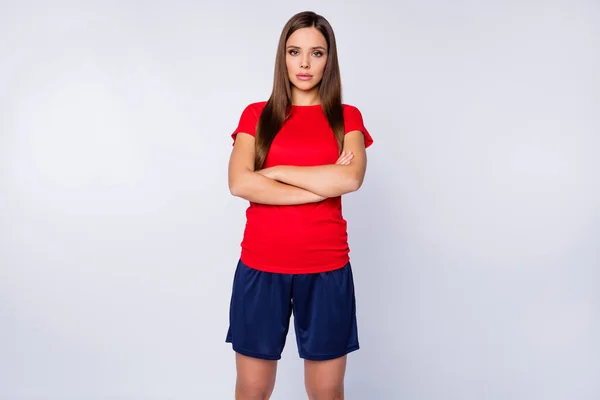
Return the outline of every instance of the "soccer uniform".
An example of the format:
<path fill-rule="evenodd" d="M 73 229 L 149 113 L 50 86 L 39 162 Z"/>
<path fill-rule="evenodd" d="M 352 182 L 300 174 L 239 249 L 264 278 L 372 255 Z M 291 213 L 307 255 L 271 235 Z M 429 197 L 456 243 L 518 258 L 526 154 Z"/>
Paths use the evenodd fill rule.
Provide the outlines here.
<path fill-rule="evenodd" d="M 290 316 L 293 311 L 300 358 L 322 360 L 339 357 L 358 348 L 354 290 L 348 247 L 347 224 L 342 215 L 341 195 L 316 203 L 293 205 L 268 205 L 251 202 L 246 211 L 247 220 L 241 245 L 241 255 L 235 272 L 230 309 L 230 325 L 226 341 L 231 342 L 235 351 L 249 356 L 267 359 L 279 359 L 287 336 Z M 337 142 L 321 106 L 292 106 L 291 114 L 275 137 L 265 160 L 264 168 L 280 165 L 309 166 L 334 164 L 339 156 Z M 234 141 L 240 131 L 254 136 L 257 123 L 266 101 L 248 105 L 242 113 L 238 126 L 231 136 Z M 356 130 L 363 132 L 365 148 L 374 142 L 364 125 L 361 113 L 355 106 L 343 105 L 344 133 Z"/>

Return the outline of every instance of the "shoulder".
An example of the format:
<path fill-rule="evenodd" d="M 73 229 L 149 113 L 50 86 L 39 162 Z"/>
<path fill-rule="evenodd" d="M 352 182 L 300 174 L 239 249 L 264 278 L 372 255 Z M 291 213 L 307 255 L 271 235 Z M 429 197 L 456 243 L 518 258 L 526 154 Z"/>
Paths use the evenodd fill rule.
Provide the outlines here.
<path fill-rule="evenodd" d="M 247 112 L 260 115 L 260 114 L 264 108 L 267 102 L 268 101 L 260 101 L 258 102 L 254 102 L 249 104 L 245 107 L 244 112 Z"/>
<path fill-rule="evenodd" d="M 357 116 L 361 116 L 361 113 L 358 107 L 348 104 L 342 104 L 343 114 L 345 118 L 351 118 Z"/>
<path fill-rule="evenodd" d="M 358 107 L 353 105 L 347 104 L 342 104 L 343 114 L 345 120 L 351 120 L 358 119 L 362 120 L 362 114 Z"/>
<path fill-rule="evenodd" d="M 249 129 L 249 126 L 255 127 L 265 106 L 267 102 L 265 101 L 258 102 L 254 102 L 247 105 L 243 110 L 240 117 L 240 125 L 243 125 L 243 129 Z"/>

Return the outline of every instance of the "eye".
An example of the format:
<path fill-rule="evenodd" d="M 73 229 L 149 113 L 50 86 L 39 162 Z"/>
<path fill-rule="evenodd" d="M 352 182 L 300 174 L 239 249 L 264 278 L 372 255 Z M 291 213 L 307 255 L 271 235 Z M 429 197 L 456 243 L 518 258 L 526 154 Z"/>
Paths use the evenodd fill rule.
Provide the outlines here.
<path fill-rule="evenodd" d="M 324 54 L 320 51 L 315 51 L 313 54 L 317 57 L 320 57 Z"/>
<path fill-rule="evenodd" d="M 293 49 L 292 49 L 287 52 L 291 55 L 292 55 L 292 56 L 297 54 L 297 51 Z"/>

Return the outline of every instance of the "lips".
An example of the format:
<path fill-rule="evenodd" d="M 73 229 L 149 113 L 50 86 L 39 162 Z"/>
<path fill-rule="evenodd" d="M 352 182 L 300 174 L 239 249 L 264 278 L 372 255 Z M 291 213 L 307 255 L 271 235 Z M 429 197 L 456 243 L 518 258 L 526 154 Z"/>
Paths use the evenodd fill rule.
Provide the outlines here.
<path fill-rule="evenodd" d="M 312 75 L 308 74 L 297 74 L 296 77 L 300 80 L 308 80 L 312 79 Z"/>

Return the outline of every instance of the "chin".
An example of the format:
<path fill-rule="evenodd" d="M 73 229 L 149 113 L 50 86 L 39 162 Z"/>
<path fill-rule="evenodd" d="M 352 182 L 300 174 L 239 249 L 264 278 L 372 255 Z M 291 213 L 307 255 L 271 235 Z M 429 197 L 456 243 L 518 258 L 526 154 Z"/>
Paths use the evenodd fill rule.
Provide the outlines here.
<path fill-rule="evenodd" d="M 318 85 L 311 82 L 299 81 L 293 82 L 293 84 L 297 89 L 304 91 L 308 91 L 312 90 L 316 87 L 318 86 Z"/>
<path fill-rule="evenodd" d="M 311 85 L 313 86 L 304 86 L 296 87 L 299 89 L 306 92 L 309 92 L 315 89 L 316 87 L 316 85 Z"/>

